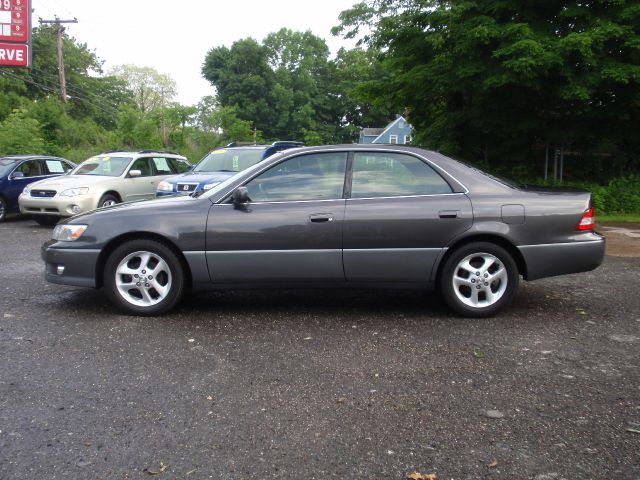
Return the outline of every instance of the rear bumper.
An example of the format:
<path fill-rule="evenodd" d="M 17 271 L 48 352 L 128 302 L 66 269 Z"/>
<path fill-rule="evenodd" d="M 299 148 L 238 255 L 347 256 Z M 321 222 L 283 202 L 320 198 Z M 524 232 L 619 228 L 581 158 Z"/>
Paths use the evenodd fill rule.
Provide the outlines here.
<path fill-rule="evenodd" d="M 525 280 L 534 280 L 546 277 L 590 271 L 598 267 L 603 261 L 605 250 L 605 240 L 603 236 L 593 233 L 589 240 L 566 243 L 560 243 L 536 245 L 526 245 L 518 247 L 525 261 L 526 267 Z"/>
<path fill-rule="evenodd" d="M 96 288 L 96 268 L 100 250 L 71 249 L 55 248 L 51 247 L 52 242 L 46 242 L 41 249 L 41 256 L 45 263 L 45 279 L 51 283 L 75 286 Z"/>

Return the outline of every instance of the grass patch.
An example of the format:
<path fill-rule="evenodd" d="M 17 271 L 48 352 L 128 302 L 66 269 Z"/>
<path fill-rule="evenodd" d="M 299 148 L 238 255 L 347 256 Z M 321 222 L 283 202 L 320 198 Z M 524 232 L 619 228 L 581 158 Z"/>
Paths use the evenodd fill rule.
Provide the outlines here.
<path fill-rule="evenodd" d="M 598 215 L 596 211 L 596 222 L 600 224 L 601 223 L 624 222 L 629 222 L 640 223 L 640 214 L 625 214 L 611 215 L 599 214 Z"/>

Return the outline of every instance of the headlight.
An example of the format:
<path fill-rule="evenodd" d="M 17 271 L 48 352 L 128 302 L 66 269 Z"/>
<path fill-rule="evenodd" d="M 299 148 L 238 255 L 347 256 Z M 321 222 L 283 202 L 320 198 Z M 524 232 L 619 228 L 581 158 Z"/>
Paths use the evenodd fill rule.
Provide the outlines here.
<path fill-rule="evenodd" d="M 59 241 L 74 241 L 80 238 L 87 228 L 87 225 L 66 225 L 57 225 L 53 230 L 52 239 Z"/>
<path fill-rule="evenodd" d="M 30 192 L 30 186 L 25 186 L 22 192 L 23 195 L 28 195 Z"/>
<path fill-rule="evenodd" d="M 157 189 L 157 191 L 162 191 L 169 192 L 173 191 L 173 184 L 170 183 L 166 181 L 162 181 L 158 184 Z"/>
<path fill-rule="evenodd" d="M 65 190 L 64 191 L 60 192 L 59 196 L 64 196 L 71 197 L 85 194 L 89 191 L 89 187 L 80 187 L 78 188 L 73 188 Z"/>
<path fill-rule="evenodd" d="M 203 190 L 208 190 L 214 187 L 220 183 L 221 182 L 217 182 L 213 183 L 207 184 L 203 186 Z"/>

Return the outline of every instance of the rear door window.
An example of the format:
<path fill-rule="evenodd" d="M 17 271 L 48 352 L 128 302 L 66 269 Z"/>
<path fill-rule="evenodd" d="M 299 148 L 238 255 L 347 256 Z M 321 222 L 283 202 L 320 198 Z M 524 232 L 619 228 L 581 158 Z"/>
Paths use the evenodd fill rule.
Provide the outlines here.
<path fill-rule="evenodd" d="M 50 175 L 64 174 L 72 168 L 67 164 L 61 160 L 51 159 L 45 159 L 44 162 L 46 169 L 45 174 Z"/>
<path fill-rule="evenodd" d="M 356 152 L 354 156 L 351 198 L 367 198 L 443 194 L 453 192 L 450 186 L 430 165 L 415 157 L 403 154 L 380 152 Z"/>
<path fill-rule="evenodd" d="M 170 175 L 174 173 L 166 157 L 155 157 L 152 159 L 155 169 L 155 175 Z"/>

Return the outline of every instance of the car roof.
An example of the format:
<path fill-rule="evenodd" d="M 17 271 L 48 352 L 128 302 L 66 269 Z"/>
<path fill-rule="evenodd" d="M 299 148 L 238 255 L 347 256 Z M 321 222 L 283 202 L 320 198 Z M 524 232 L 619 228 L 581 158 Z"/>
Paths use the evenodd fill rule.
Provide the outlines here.
<path fill-rule="evenodd" d="M 113 156 L 120 155 L 132 157 L 137 157 L 150 155 L 155 154 L 160 154 L 164 156 L 186 160 L 185 156 L 178 154 L 174 152 L 161 151 L 147 150 L 135 151 L 117 150 L 112 151 L 107 151 L 94 155 L 90 158 L 97 156 L 102 156 L 106 155 Z"/>
<path fill-rule="evenodd" d="M 0 157 L 0 160 L 14 160 L 16 161 L 32 159 L 50 159 L 63 160 L 70 161 L 66 159 L 61 157 L 47 155 L 27 154 L 22 154 L 18 155 L 7 155 Z"/>
<path fill-rule="evenodd" d="M 265 149 L 275 147 L 303 147 L 304 143 L 298 141 L 289 140 L 285 141 L 276 141 L 271 144 L 259 144 L 239 142 L 233 142 L 228 144 L 224 146 L 217 147 L 213 150 L 226 149 L 235 149 L 244 148 Z"/>

